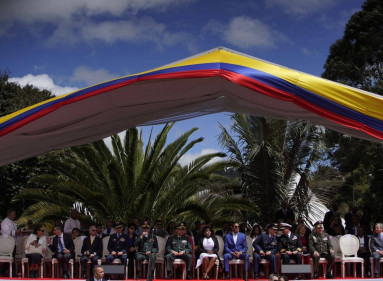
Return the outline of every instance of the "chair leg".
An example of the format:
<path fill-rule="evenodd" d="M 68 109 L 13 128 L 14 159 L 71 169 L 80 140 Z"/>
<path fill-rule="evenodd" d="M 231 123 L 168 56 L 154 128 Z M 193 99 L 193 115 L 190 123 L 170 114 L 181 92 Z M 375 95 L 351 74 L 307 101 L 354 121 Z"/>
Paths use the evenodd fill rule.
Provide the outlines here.
<path fill-rule="evenodd" d="M 9 270 L 10 278 L 14 277 L 13 276 L 12 269 L 12 262 L 9 262 Z"/>

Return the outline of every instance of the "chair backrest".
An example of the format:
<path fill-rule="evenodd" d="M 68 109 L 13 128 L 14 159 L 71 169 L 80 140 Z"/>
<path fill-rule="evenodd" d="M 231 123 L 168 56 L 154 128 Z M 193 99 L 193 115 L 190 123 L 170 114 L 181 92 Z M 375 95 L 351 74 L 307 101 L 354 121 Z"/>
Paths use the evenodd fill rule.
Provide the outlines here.
<path fill-rule="evenodd" d="M 247 248 L 248 248 L 247 250 L 247 254 L 251 255 L 249 256 L 252 257 L 253 253 L 252 238 L 250 236 L 246 236 Z"/>
<path fill-rule="evenodd" d="M 357 257 L 357 253 L 359 248 L 359 240 L 356 236 L 349 234 L 345 234 L 347 235 L 343 235 L 340 239 L 339 242 L 342 253 L 342 258 L 349 256 L 352 256 Z"/>
<path fill-rule="evenodd" d="M 157 257 L 163 258 L 165 253 L 166 242 L 165 239 L 159 236 L 155 236 L 157 237 L 158 249 Z"/>
<path fill-rule="evenodd" d="M 332 247 L 333 245 L 334 255 L 337 257 L 341 257 L 342 255 L 342 253 L 340 249 L 339 238 L 340 237 L 333 236 L 329 239 L 331 240 Z"/>
<path fill-rule="evenodd" d="M 0 236 L 0 256 L 7 256 L 12 257 L 15 244 L 14 238 L 10 236 L 4 237 L 5 236 Z"/>
<path fill-rule="evenodd" d="M 73 242 L 74 242 L 75 250 L 75 258 L 79 258 L 82 257 L 81 248 L 82 250 L 83 243 L 83 239 L 80 238 L 82 237 L 76 237 Z"/>
<path fill-rule="evenodd" d="M 28 236 L 22 236 L 21 238 L 20 236 L 17 242 L 15 256 L 16 259 L 22 259 L 25 255 L 25 249 L 26 243 L 28 239 Z"/>
<path fill-rule="evenodd" d="M 224 248 L 224 242 L 222 237 L 218 235 L 216 236 L 219 246 L 218 256 L 220 257 L 221 260 L 223 258 Z"/>
<path fill-rule="evenodd" d="M 105 257 L 109 254 L 108 247 L 109 237 L 111 236 L 107 236 L 102 239 L 103 247 L 103 257 Z"/>

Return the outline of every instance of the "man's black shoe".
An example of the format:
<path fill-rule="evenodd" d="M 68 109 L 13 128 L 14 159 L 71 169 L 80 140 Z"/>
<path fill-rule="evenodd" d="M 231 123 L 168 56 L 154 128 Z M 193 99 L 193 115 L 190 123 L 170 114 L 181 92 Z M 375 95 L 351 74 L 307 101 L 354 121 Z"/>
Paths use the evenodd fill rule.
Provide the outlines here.
<path fill-rule="evenodd" d="M 327 279 L 335 279 L 335 278 L 331 273 L 327 273 L 326 276 Z"/>
<path fill-rule="evenodd" d="M 375 278 L 379 278 L 379 273 L 375 273 L 374 276 Z"/>
<path fill-rule="evenodd" d="M 166 279 L 169 279 L 167 280 L 172 279 L 173 279 L 173 277 L 171 271 L 168 271 L 168 274 L 166 274 Z"/>
<path fill-rule="evenodd" d="M 318 279 L 319 278 L 319 274 L 318 273 L 314 273 L 313 277 L 311 278 L 314 279 Z"/>
<path fill-rule="evenodd" d="M 190 273 L 187 273 L 186 278 L 187 280 L 191 280 L 192 279 Z"/>
<path fill-rule="evenodd" d="M 140 279 L 141 278 L 139 273 L 138 275 L 137 273 L 136 278 L 136 279 Z"/>
<path fill-rule="evenodd" d="M 83 274 L 82 278 L 84 279 L 88 279 L 87 276 L 87 274 Z"/>
<path fill-rule="evenodd" d="M 258 273 L 254 273 L 254 279 L 258 279 L 259 277 L 258 278 Z"/>

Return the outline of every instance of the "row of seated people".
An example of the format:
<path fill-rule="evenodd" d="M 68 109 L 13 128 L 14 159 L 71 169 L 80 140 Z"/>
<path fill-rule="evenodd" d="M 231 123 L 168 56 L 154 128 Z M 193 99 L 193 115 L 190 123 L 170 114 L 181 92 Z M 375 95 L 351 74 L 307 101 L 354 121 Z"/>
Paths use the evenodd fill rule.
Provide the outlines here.
<path fill-rule="evenodd" d="M 289 264 L 291 259 L 300 264 L 305 253 L 310 253 L 313 260 L 314 278 L 318 277 L 318 262 L 320 257 L 328 259 L 327 277 L 332 279 L 331 270 L 335 259 L 329 235 L 323 232 L 323 222 L 317 222 L 313 232 L 309 237 L 306 251 L 303 245 L 301 236 L 290 231 L 291 225 L 287 224 L 268 224 L 266 232 L 261 233 L 252 243 L 254 254 L 253 258 L 254 278 L 258 277 L 259 263 L 261 259 L 269 260 L 273 274 L 277 272 L 276 254 L 279 253 L 283 264 Z M 140 262 L 146 259 L 152 259 L 152 270 L 154 270 L 156 255 L 158 248 L 157 239 L 155 235 L 150 240 L 149 223 L 145 221 L 142 225 L 143 233 L 132 241 L 129 236 L 123 233 L 123 224 L 119 222 L 114 227 L 115 233 L 110 236 L 108 244 L 108 254 L 105 262 L 110 265 L 116 259 L 121 260 L 122 264 L 127 264 L 127 260 L 137 260 L 137 278 L 140 278 Z M 43 228 L 38 226 L 35 232 L 28 237 L 25 249 L 29 259 L 30 277 L 37 277 L 37 271 L 44 251 L 47 247 L 54 253 L 54 257 L 57 258 L 63 270 L 65 278 L 71 278 L 68 268 L 68 260 L 74 257 L 74 244 L 71 236 L 62 232 L 62 228 L 58 226 L 54 228 L 54 238 L 45 239 Z M 187 270 L 187 279 L 191 278 L 190 274 L 193 262 L 193 240 L 186 236 L 186 226 L 182 223 L 176 226 L 176 234 L 167 238 L 166 249 L 167 278 L 172 278 L 171 269 L 171 263 L 176 259 L 181 259 L 185 261 Z M 248 245 L 245 234 L 239 232 L 239 223 L 233 223 L 231 232 L 226 234 L 224 238 L 223 261 L 226 278 L 230 278 L 229 259 L 245 259 L 246 272 L 249 264 Z M 209 274 L 217 261 L 222 262 L 218 254 L 219 248 L 217 237 L 212 236 L 210 227 L 205 227 L 201 238 L 195 242 L 200 254 L 196 264 L 197 268 L 202 264 L 202 279 L 209 279 Z M 97 230 L 93 225 L 89 230 L 89 236 L 84 239 L 81 251 L 82 255 L 81 260 L 84 278 L 86 278 L 86 264 L 90 259 L 94 265 L 102 255 L 102 239 L 96 236 Z M 382 235 L 383 225 L 376 223 L 375 230 L 376 234 L 371 237 L 371 247 L 375 263 L 379 262 L 383 252 L 383 239 Z M 282 229 L 283 234 L 277 238 L 277 229 Z M 378 274 L 379 267 L 376 263 L 374 275 Z M 366 265 L 369 261 L 369 255 L 365 255 Z M 363 248 L 368 244 L 366 235 Z M 135 227 L 128 227 L 134 233 Z"/>

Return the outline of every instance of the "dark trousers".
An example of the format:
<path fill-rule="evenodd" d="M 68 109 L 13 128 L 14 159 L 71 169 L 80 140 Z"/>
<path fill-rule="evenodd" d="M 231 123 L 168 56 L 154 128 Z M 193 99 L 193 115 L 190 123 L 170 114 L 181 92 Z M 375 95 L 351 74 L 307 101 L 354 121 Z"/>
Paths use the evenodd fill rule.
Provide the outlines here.
<path fill-rule="evenodd" d="M 27 255 L 28 259 L 28 262 L 29 266 L 34 265 L 36 264 L 40 266 L 42 257 L 43 256 L 39 253 L 32 253 Z"/>
<path fill-rule="evenodd" d="M 62 269 L 64 273 L 69 273 L 68 268 L 68 264 L 70 259 L 72 258 L 71 253 L 56 253 L 56 256 L 55 256 L 58 261 L 60 266 Z"/>
<path fill-rule="evenodd" d="M 109 254 L 106 258 L 106 263 L 108 264 L 112 264 L 112 262 L 116 259 L 120 259 L 122 263 L 122 264 L 126 265 L 127 263 L 128 257 L 126 253 L 120 256 L 116 255 L 114 256 L 111 254 Z"/>
<path fill-rule="evenodd" d="M 165 258 L 167 266 L 167 271 L 170 272 L 171 270 L 171 266 L 172 262 L 176 259 L 181 259 L 185 261 L 186 265 L 187 272 L 189 272 L 190 274 L 192 262 L 192 257 L 190 254 L 186 254 L 186 253 L 180 256 L 176 256 L 171 253 L 165 256 Z"/>
<path fill-rule="evenodd" d="M 325 273 L 331 273 L 335 260 L 335 256 L 331 254 L 325 253 L 320 253 L 319 256 L 312 255 L 313 265 L 313 269 L 314 273 L 318 273 L 319 261 L 320 258 L 324 258 L 328 261 L 327 268 L 327 272 Z"/>
<path fill-rule="evenodd" d="M 292 254 L 292 255 L 285 254 L 281 254 L 282 263 L 285 264 L 290 264 L 290 260 L 292 259 L 293 261 L 294 259 L 297 264 L 302 264 L 302 255 L 300 254 L 295 254 L 297 255 Z"/>
<path fill-rule="evenodd" d="M 82 269 L 82 274 L 88 273 L 87 272 L 87 263 L 90 259 L 92 263 L 92 266 L 90 267 L 90 271 L 92 274 L 93 266 L 98 264 L 98 256 L 96 255 L 91 258 L 89 256 L 85 255 L 83 255 L 80 260 Z"/>
<path fill-rule="evenodd" d="M 151 255 L 147 255 L 144 253 L 137 253 L 136 256 L 136 266 L 137 274 L 140 274 L 141 270 L 141 262 L 145 260 L 149 260 L 149 256 L 150 258 L 150 260 L 151 268 L 149 269 L 153 270 L 155 269 L 156 257 L 156 256 L 153 252 Z"/>
<path fill-rule="evenodd" d="M 254 273 L 257 274 L 258 274 L 259 268 L 259 264 L 262 258 L 263 258 L 269 261 L 270 263 L 271 270 L 272 272 L 270 273 L 276 273 L 277 269 L 277 259 L 274 253 L 267 256 L 266 255 L 262 256 L 258 253 L 254 253 Z"/>
<path fill-rule="evenodd" d="M 380 259 L 382 256 L 377 252 L 373 252 L 374 269 L 375 272 L 373 273 L 377 273 L 375 274 L 379 273 L 379 263 Z"/>

